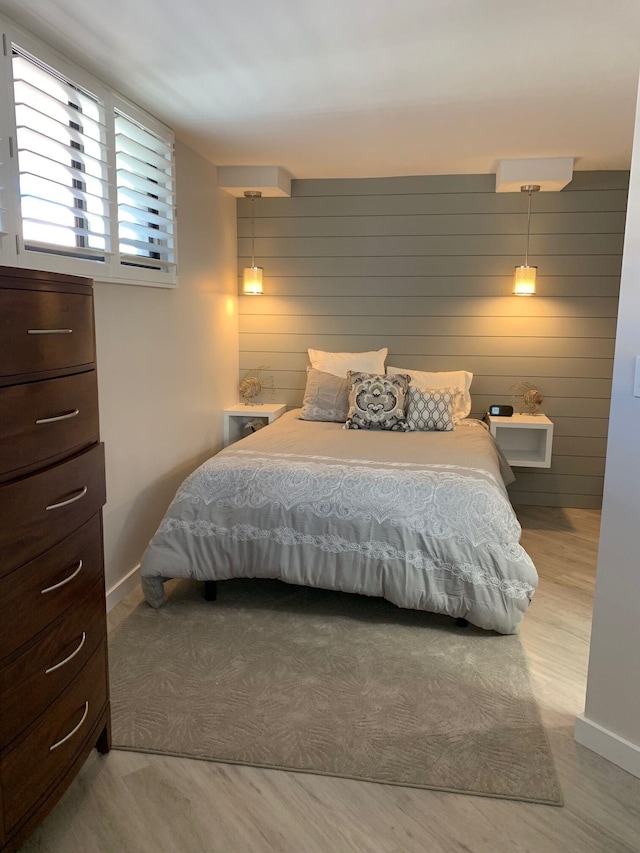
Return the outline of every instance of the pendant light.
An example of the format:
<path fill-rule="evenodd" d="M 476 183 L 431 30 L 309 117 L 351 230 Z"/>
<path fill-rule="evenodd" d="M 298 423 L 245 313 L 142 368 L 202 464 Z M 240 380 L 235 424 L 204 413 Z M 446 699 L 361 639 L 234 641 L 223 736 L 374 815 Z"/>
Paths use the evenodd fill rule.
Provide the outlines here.
<path fill-rule="evenodd" d="M 532 193 L 540 191 L 540 185 L 525 185 L 521 187 L 521 192 L 528 192 L 528 198 L 527 229 L 526 242 L 525 263 L 515 267 L 515 276 L 513 293 L 516 295 L 534 295 L 536 290 L 536 282 L 537 266 L 529 266 L 528 261 L 531 211 L 531 199 Z"/>
<path fill-rule="evenodd" d="M 261 197 L 261 191 L 245 191 L 243 196 L 251 200 L 251 267 L 243 269 L 243 293 L 249 295 L 263 295 L 263 268 L 256 266 L 255 262 L 254 239 L 254 209 L 255 199 Z"/>

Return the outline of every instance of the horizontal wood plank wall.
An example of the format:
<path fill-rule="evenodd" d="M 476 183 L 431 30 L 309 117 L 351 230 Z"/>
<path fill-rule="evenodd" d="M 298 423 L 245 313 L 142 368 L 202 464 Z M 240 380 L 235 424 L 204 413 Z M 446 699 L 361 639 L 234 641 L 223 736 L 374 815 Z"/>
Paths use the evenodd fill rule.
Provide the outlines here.
<path fill-rule="evenodd" d="M 264 269 L 264 297 L 240 296 L 240 373 L 264 365 L 274 381 L 274 399 L 291 407 L 301 405 L 309 347 L 334 351 L 356 351 L 389 347 L 389 365 L 426 370 L 467 369 L 473 371 L 473 415 L 481 417 L 491 403 L 509 403 L 511 385 L 522 379 L 531 380 L 544 396 L 543 410 L 556 424 L 551 469 L 516 469 L 517 482 L 509 489 L 514 503 L 598 508 L 601 504 L 628 179 L 628 172 L 576 172 L 573 181 L 561 193 L 540 193 L 532 198 L 530 262 L 539 266 L 536 297 L 512 297 L 513 266 L 524 262 L 527 197 L 518 193 L 496 194 L 494 175 L 432 176 L 372 179 L 294 181 L 292 198 L 264 198 L 255 202 L 255 259 Z M 238 200 L 238 251 L 240 271 L 251 262 L 250 202 Z"/>

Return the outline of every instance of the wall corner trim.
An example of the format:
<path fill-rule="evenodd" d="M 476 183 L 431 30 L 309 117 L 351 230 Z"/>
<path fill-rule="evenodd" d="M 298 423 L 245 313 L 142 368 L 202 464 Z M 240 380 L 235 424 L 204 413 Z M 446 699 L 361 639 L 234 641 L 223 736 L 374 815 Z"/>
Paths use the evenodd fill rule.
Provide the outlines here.
<path fill-rule="evenodd" d="M 640 778 L 640 746 L 628 741 L 611 731 L 590 720 L 583 715 L 579 715 L 576 719 L 574 737 L 578 743 L 610 761 L 636 777 Z"/>
<path fill-rule="evenodd" d="M 116 582 L 106 593 L 106 607 L 108 613 L 134 589 L 140 581 L 139 572 L 140 574 L 140 564 L 137 564 L 123 577 Z"/>

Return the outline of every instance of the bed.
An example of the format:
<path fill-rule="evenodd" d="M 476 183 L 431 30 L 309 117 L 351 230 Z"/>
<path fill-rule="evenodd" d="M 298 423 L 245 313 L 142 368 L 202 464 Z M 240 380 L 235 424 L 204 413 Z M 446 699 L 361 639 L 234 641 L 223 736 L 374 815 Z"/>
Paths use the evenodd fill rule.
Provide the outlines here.
<path fill-rule="evenodd" d="M 302 420 L 296 409 L 210 458 L 183 482 L 140 562 L 144 598 L 153 608 L 163 605 L 165 579 L 180 578 L 215 581 L 241 577 L 275 578 L 290 583 L 383 597 L 399 606 L 462 618 L 479 627 L 505 634 L 515 633 L 537 587 L 537 574 L 531 559 L 519 543 L 521 529 L 505 490 L 513 476 L 483 422 L 466 417 L 452 431 L 397 432 L 345 429 L 341 423 Z"/>

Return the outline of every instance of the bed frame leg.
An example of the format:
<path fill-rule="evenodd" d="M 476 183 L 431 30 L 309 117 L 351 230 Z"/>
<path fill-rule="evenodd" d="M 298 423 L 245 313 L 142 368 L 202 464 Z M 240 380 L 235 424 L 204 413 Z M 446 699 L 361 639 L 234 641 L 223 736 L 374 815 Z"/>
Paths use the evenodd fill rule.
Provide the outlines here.
<path fill-rule="evenodd" d="M 217 597 L 217 582 L 212 580 L 206 580 L 204 583 L 204 599 L 207 601 L 215 601 Z"/>
<path fill-rule="evenodd" d="M 468 627 L 469 623 L 464 617 L 458 617 L 456 620 L 457 625 L 464 628 Z"/>

